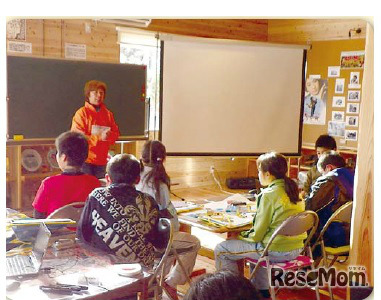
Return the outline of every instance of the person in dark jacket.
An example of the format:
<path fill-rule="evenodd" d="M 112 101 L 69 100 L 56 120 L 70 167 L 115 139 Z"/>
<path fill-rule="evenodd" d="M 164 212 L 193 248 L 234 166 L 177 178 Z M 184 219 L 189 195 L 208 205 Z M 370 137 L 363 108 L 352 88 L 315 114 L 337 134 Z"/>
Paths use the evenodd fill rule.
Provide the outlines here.
<path fill-rule="evenodd" d="M 352 169 L 346 168 L 344 159 L 335 151 L 329 151 L 322 154 L 319 158 L 317 166 L 320 173 L 322 174 L 311 187 L 311 191 L 306 199 L 306 209 L 316 211 L 319 217 L 319 226 L 316 234 L 318 234 L 331 216 L 338 208 L 349 201 L 353 201 L 354 173 Z M 332 223 L 328 229 L 324 237 L 325 245 L 332 247 L 338 247 L 350 244 L 349 243 L 349 228 L 341 223 Z"/>

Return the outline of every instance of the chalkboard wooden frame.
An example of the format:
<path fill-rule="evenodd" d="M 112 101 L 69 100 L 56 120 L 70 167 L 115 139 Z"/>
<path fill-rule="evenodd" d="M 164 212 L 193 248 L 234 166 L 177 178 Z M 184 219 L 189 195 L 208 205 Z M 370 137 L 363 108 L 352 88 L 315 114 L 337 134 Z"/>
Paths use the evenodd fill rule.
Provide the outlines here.
<path fill-rule="evenodd" d="M 121 133 L 119 140 L 135 140 L 148 138 L 148 104 L 146 100 L 146 66 L 127 64 L 106 63 L 34 57 L 7 56 L 7 142 L 53 140 L 61 133 L 70 129 L 72 118 L 77 109 L 83 106 L 85 99 L 83 89 L 86 82 L 94 79 L 104 81 L 107 85 L 105 103 L 108 109 L 112 111 Z"/>

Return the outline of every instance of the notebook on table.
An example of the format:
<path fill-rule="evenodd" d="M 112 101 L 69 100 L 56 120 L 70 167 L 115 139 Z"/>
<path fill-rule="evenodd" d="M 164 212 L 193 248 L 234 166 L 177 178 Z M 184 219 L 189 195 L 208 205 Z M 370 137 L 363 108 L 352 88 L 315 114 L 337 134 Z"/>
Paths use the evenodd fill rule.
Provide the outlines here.
<path fill-rule="evenodd" d="M 32 252 L 24 255 L 17 255 L 11 256 L 6 258 L 6 277 L 26 276 L 38 274 L 42 263 L 43 257 L 46 251 L 51 234 L 49 230 L 45 224 L 41 223 L 35 240 L 33 245 Z"/>

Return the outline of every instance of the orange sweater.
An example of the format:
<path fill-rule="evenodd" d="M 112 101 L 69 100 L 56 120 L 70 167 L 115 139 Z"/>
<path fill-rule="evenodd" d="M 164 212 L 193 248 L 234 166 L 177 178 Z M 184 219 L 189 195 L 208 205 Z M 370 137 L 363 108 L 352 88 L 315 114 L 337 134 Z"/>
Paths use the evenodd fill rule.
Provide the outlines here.
<path fill-rule="evenodd" d="M 98 113 L 93 106 L 86 101 L 84 106 L 77 110 L 72 120 L 71 130 L 81 132 L 88 138 L 89 146 L 89 151 L 87 161 L 85 162 L 96 165 L 107 165 L 107 157 L 109 146 L 115 143 L 120 134 L 119 129 L 114 119 L 113 113 L 107 109 L 103 103 L 100 107 Z M 109 127 L 110 131 L 107 140 L 102 140 L 97 130 L 99 131 L 100 126 Z"/>

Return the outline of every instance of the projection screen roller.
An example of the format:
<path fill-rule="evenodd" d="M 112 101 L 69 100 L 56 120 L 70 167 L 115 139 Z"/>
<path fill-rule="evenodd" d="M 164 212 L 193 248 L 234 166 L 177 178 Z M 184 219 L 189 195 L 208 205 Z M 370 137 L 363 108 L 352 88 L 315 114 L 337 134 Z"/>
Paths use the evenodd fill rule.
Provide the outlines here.
<path fill-rule="evenodd" d="M 208 39 L 165 40 L 162 45 L 162 87 L 161 110 L 161 128 L 160 137 L 170 155 L 255 155 L 272 150 L 287 154 L 296 154 L 300 151 L 302 94 L 305 59 L 303 47 L 271 46 L 246 43 L 229 43 L 213 42 Z"/>

